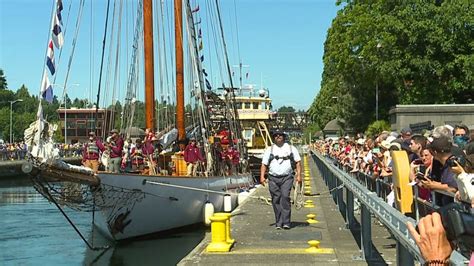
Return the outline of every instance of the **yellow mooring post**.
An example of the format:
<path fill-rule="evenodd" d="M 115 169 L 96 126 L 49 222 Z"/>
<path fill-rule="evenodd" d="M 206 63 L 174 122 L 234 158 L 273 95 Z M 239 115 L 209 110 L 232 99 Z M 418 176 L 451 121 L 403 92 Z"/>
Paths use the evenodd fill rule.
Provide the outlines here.
<path fill-rule="evenodd" d="M 305 221 L 310 224 L 318 223 L 320 222 L 315 219 L 316 215 L 314 214 L 307 214 L 306 217 L 309 218 Z"/>
<path fill-rule="evenodd" d="M 311 241 L 308 241 L 309 246 L 310 244 L 310 248 L 305 249 L 305 252 L 310 253 L 320 253 L 320 248 L 319 246 L 320 242 L 316 240 L 310 240 Z"/>
<path fill-rule="evenodd" d="M 231 214 L 229 213 L 216 213 L 213 215 L 221 217 L 226 217 L 226 242 L 232 245 L 233 244 L 235 243 L 235 239 L 232 239 L 231 235 L 231 231 L 230 220 Z"/>
<path fill-rule="evenodd" d="M 222 216 L 217 216 L 213 215 L 215 216 L 210 217 L 211 223 L 211 243 L 207 246 L 206 251 L 209 252 L 229 252 L 232 245 L 226 242 L 226 222 L 227 218 Z"/>
<path fill-rule="evenodd" d="M 313 208 L 316 206 L 314 205 L 312 200 L 306 200 L 304 204 L 304 207 L 307 208 Z"/>

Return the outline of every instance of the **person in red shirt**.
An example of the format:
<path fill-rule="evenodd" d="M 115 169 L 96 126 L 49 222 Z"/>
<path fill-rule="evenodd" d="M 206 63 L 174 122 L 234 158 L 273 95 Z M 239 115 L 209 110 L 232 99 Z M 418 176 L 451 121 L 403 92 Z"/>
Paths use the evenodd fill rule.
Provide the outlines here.
<path fill-rule="evenodd" d="M 195 138 L 191 138 L 189 143 L 186 147 L 184 151 L 184 159 L 187 165 L 187 175 L 190 176 L 195 176 L 196 174 L 198 163 L 203 161 L 202 155 L 200 150 L 199 147 L 197 147 Z"/>
<path fill-rule="evenodd" d="M 120 137 L 118 129 L 114 129 L 110 131 L 111 136 L 110 137 L 110 142 L 108 143 L 108 147 L 110 150 L 110 158 L 108 164 L 108 171 L 110 172 L 117 173 L 119 172 L 122 159 L 122 152 L 124 144 L 122 137 Z"/>
<path fill-rule="evenodd" d="M 232 144 L 229 144 L 226 150 L 222 152 L 222 158 L 225 163 L 227 170 L 227 175 L 232 175 L 235 171 L 236 170 L 239 163 L 240 155 L 238 151 L 234 148 Z"/>
<path fill-rule="evenodd" d="M 82 162 L 83 166 L 90 168 L 95 172 L 93 173 L 97 173 L 99 168 L 100 164 L 99 160 L 100 152 L 104 152 L 105 148 L 101 141 L 96 137 L 95 132 L 90 132 L 89 135 L 89 142 L 85 143 L 83 147 L 83 155 Z"/>
<path fill-rule="evenodd" d="M 141 139 L 136 139 L 135 146 L 131 149 L 130 156 L 133 171 L 142 171 L 144 168 L 144 146 L 142 143 Z"/>

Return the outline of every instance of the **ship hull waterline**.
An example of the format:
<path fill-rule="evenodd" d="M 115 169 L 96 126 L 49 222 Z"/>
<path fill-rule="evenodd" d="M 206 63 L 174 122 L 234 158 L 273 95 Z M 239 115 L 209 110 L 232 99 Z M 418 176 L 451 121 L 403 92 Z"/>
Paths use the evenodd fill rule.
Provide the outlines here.
<path fill-rule="evenodd" d="M 127 206 L 120 206 L 113 208 L 104 208 L 96 212 L 94 224 L 101 233 L 108 238 L 116 241 L 148 235 L 204 222 L 204 207 L 207 201 L 212 203 L 216 212 L 224 210 L 224 193 L 230 193 L 233 209 L 237 203 L 237 194 L 240 189 L 247 189 L 253 185 L 253 179 L 250 174 L 228 176 L 224 177 L 187 177 L 131 175 L 104 173 L 99 173 L 98 176 L 102 185 L 130 190 L 141 191 L 141 196 L 130 199 Z M 105 199 L 113 202 L 114 198 L 104 194 Z M 101 197 L 101 192 L 97 192 L 96 197 Z"/>

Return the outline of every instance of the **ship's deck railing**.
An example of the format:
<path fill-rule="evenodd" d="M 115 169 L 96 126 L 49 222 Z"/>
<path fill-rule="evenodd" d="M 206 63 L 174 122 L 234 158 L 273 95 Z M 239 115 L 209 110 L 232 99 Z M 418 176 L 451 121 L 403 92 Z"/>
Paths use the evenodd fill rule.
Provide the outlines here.
<path fill-rule="evenodd" d="M 368 176 L 363 174 L 355 178 L 338 167 L 334 160 L 323 156 L 314 152 L 311 152 L 312 157 L 316 164 L 326 184 L 331 191 L 332 196 L 345 220 L 348 229 L 354 229 L 356 224 L 354 216 L 354 197 L 357 198 L 361 206 L 361 216 L 360 221 L 361 231 L 360 236 L 361 250 L 364 257 L 369 262 L 373 257 L 371 229 L 371 214 L 380 221 L 390 232 L 397 242 L 397 265 L 415 265 L 415 261 L 424 262 L 420 252 L 414 240 L 411 236 L 406 225 L 409 222 L 416 224 L 415 220 L 402 214 L 396 209 L 389 205 L 384 199 L 389 191 L 387 188 L 391 183 L 380 180 L 381 181 L 375 181 Z M 451 265 L 465 265 L 469 260 L 457 251 L 453 251 L 450 258 Z M 345 189 L 336 189 L 341 186 Z M 344 201 L 344 190 L 346 194 Z"/>

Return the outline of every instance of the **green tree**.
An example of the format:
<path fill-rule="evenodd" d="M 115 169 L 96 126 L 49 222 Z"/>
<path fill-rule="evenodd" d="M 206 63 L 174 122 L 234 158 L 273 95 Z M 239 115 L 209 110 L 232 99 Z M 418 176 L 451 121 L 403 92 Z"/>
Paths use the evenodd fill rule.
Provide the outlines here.
<path fill-rule="evenodd" d="M 277 112 L 288 113 L 294 113 L 295 111 L 294 107 L 288 106 L 284 106 L 280 107 L 277 111 Z"/>
<path fill-rule="evenodd" d="M 328 33 L 324 49 L 324 68 L 320 91 L 309 110 L 312 119 L 321 127 L 331 119 L 338 117 L 344 118 L 355 130 L 361 131 L 375 119 L 375 96 L 377 87 L 379 94 L 379 119 L 388 120 L 388 112 L 391 107 L 397 104 L 467 103 L 474 99 L 474 41 L 474 32 L 472 24 L 474 20 L 474 7 L 469 0 L 451 1 L 435 1 L 409 0 L 400 2 L 386 1 L 349 1 L 337 1 L 344 4 L 333 21 Z M 333 96 L 339 100 L 333 101 Z"/>
<path fill-rule="evenodd" d="M 8 85 L 6 79 L 6 78 L 2 69 L 0 69 L 0 90 L 6 90 L 8 89 Z"/>

